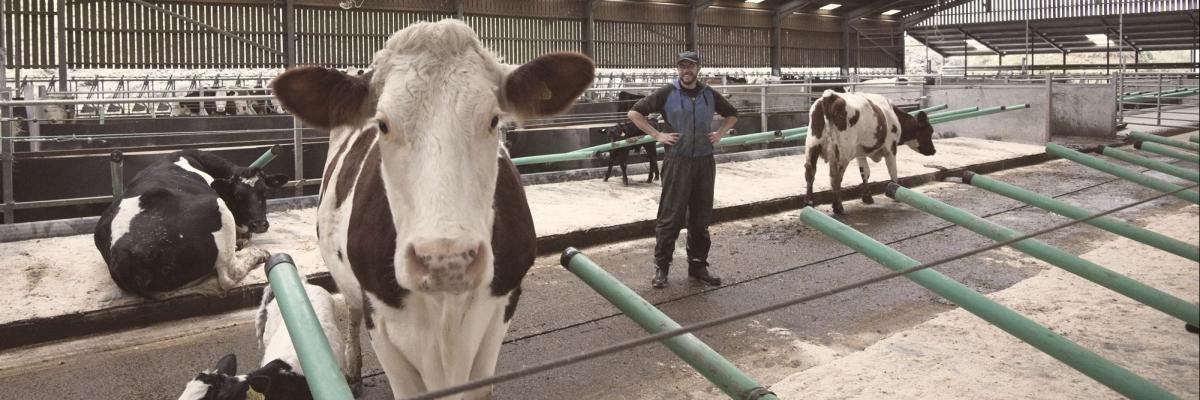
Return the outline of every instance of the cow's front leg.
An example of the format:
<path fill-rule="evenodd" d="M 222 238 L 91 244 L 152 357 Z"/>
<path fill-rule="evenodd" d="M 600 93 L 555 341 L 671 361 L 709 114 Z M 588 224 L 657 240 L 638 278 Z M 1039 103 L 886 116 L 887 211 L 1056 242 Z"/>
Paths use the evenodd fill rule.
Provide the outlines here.
<path fill-rule="evenodd" d="M 374 328 L 367 328 L 371 338 L 371 344 L 383 370 L 394 397 L 398 399 L 415 395 L 427 391 L 420 373 L 394 344 L 392 339 L 381 325 L 385 323 L 376 317 Z"/>
<path fill-rule="evenodd" d="M 222 262 L 218 260 L 217 270 L 219 287 L 223 291 L 231 289 L 238 283 L 245 278 L 248 273 L 256 267 L 265 263 L 271 254 L 265 249 L 254 247 L 244 249 L 234 252 L 229 259 Z"/>
<path fill-rule="evenodd" d="M 806 155 L 805 169 L 806 191 L 803 201 L 803 205 L 808 206 L 816 205 L 812 200 L 814 178 L 817 171 L 816 162 L 821 150 L 821 145 L 816 145 L 809 149 L 805 149 Z"/>
<path fill-rule="evenodd" d="M 889 175 L 892 182 L 899 184 L 898 180 L 898 176 L 895 151 L 889 154 L 885 154 L 885 162 L 888 169 Z"/>
<path fill-rule="evenodd" d="M 861 194 L 860 192 L 861 199 L 864 204 L 873 204 L 873 198 L 870 192 L 869 187 L 870 168 L 865 156 L 861 156 L 857 158 L 857 162 L 862 180 L 860 187 Z"/>
<path fill-rule="evenodd" d="M 348 323 L 344 340 L 346 344 L 344 351 L 344 358 L 348 364 L 346 373 L 351 388 L 352 394 L 356 397 L 361 396 L 363 386 L 361 370 L 362 362 L 362 356 L 360 339 L 363 316 L 363 309 L 361 304 L 355 305 L 347 296 Z M 365 299 L 365 295 L 363 301 L 370 301 Z"/>
<path fill-rule="evenodd" d="M 649 163 L 649 167 L 650 171 L 647 183 L 652 183 L 656 177 L 660 177 L 660 173 L 658 168 L 657 157 L 657 152 L 655 147 L 652 143 L 651 145 L 646 147 L 648 155 Z"/>

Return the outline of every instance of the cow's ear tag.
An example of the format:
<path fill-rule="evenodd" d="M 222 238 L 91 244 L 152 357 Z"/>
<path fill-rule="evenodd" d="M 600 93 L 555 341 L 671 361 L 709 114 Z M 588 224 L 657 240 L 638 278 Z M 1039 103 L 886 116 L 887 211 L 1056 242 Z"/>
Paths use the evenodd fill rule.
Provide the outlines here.
<path fill-rule="evenodd" d="M 246 393 L 245 400 L 265 400 L 265 395 L 256 391 L 251 387 L 248 387 Z"/>
<path fill-rule="evenodd" d="M 544 101 L 553 99 L 553 93 L 544 82 L 540 84 L 540 88 L 539 99 Z"/>

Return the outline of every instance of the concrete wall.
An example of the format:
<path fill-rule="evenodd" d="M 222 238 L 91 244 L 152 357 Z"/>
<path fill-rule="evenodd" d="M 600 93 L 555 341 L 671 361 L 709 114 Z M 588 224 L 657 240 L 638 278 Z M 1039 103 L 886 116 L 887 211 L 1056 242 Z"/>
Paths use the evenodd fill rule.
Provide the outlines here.
<path fill-rule="evenodd" d="M 1112 137 L 1115 133 L 1113 126 L 1116 111 L 1115 99 L 1112 86 L 1106 85 L 1067 84 L 1057 83 L 1053 85 L 1052 114 L 1050 129 L 1051 135 L 1058 136 Z"/>
<path fill-rule="evenodd" d="M 1031 104 L 1029 109 L 1006 112 L 935 125 L 935 131 L 945 136 L 956 136 L 1034 144 L 1044 144 L 1049 140 L 1048 105 L 1045 85 L 1015 85 L 999 86 L 989 85 L 983 87 L 977 86 L 929 87 L 927 104 L 948 104 L 949 109 L 977 106 L 981 108 L 1024 103 Z"/>

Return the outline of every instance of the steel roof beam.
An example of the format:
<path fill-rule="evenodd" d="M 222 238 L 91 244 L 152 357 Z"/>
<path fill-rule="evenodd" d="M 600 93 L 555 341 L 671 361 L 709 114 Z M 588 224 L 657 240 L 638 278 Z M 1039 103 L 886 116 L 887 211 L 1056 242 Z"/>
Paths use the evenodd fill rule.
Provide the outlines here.
<path fill-rule="evenodd" d="M 1056 43 L 1046 35 L 1030 25 L 1030 30 L 1033 34 L 1037 36 L 1043 40 L 1047 43 L 1056 48 L 1064 54 L 1070 52 L 1062 46 Z"/>
<path fill-rule="evenodd" d="M 988 43 L 984 40 L 972 34 L 961 27 L 957 30 L 967 37 L 974 40 L 998 55 L 1004 55 L 1005 53 Z"/>

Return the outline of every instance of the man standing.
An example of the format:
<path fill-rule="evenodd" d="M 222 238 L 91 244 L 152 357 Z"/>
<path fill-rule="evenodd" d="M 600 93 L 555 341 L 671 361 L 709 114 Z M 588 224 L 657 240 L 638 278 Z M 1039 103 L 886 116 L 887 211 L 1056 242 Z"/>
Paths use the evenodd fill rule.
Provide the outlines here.
<path fill-rule="evenodd" d="M 676 240 L 682 227 L 687 224 L 687 252 L 689 276 L 711 286 L 719 286 L 722 281 L 708 270 L 708 254 L 711 242 L 708 230 L 712 214 L 715 177 L 714 144 L 727 135 L 736 121 L 737 110 L 719 93 L 698 80 L 700 62 L 696 51 L 686 51 L 679 54 L 677 60 L 678 79 L 638 101 L 628 113 L 629 119 L 667 148 L 662 171 L 662 189 L 656 223 L 655 272 L 651 285 L 656 288 L 665 288 Z M 654 112 L 660 112 L 674 133 L 660 132 L 647 122 L 646 115 Z M 711 129 L 715 112 L 725 117 L 720 129 Z"/>

